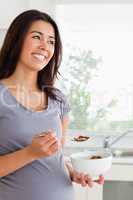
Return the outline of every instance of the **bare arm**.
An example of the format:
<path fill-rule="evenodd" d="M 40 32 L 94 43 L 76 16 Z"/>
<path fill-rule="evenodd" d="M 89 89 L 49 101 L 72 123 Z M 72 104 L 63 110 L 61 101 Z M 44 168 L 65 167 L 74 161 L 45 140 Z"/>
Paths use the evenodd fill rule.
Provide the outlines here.
<path fill-rule="evenodd" d="M 25 166 L 33 161 L 34 161 L 40 158 L 49 156 L 53 154 L 57 151 L 58 151 L 59 145 L 56 137 L 54 132 L 52 132 L 48 134 L 42 132 L 41 136 L 37 136 L 33 138 L 32 143 L 26 147 L 20 150 L 16 151 L 15 152 L 0 156 L 0 177 L 6 176 L 7 175 Z"/>
<path fill-rule="evenodd" d="M 15 151 L 17 152 L 10 153 L 6 155 L 2 156 L 0 156 L 0 177 L 6 176 L 7 175 L 21 168 L 35 160 L 35 159 L 29 152 L 28 147 L 25 148 L 21 150 Z"/>
<path fill-rule="evenodd" d="M 69 117 L 67 116 L 65 116 L 62 121 L 62 134 L 61 143 L 63 147 L 65 143 L 66 133 L 67 128 L 68 130 L 69 121 Z"/>

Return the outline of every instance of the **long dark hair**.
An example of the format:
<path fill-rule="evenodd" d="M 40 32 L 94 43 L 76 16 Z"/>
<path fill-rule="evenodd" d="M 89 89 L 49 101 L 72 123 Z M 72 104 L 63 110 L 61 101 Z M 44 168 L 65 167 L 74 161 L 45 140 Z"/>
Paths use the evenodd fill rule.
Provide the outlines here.
<path fill-rule="evenodd" d="M 26 34 L 30 27 L 33 22 L 38 20 L 42 20 L 49 23 L 53 26 L 55 33 L 55 50 L 53 56 L 47 65 L 42 70 L 38 72 L 37 84 L 39 89 L 46 92 L 48 96 L 56 100 L 58 99 L 55 91 L 54 84 L 55 79 L 56 79 L 59 72 L 58 70 L 61 62 L 62 56 L 62 45 L 60 36 L 58 28 L 54 20 L 47 14 L 43 12 L 36 10 L 27 10 L 16 17 L 11 24 L 8 30 L 3 43 L 0 53 L 0 79 L 7 78 L 13 74 L 16 68 L 17 63 L 19 59 L 22 48 Z"/>

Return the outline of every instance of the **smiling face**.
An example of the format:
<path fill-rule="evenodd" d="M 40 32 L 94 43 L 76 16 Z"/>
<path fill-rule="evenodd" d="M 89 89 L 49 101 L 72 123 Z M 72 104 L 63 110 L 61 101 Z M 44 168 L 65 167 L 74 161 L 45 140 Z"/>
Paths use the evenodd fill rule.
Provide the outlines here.
<path fill-rule="evenodd" d="M 48 63 L 52 57 L 54 53 L 55 47 L 55 34 L 53 26 L 49 23 L 40 20 L 33 22 L 28 31 L 26 35 L 20 56 L 19 61 L 17 65 L 18 66 L 27 67 L 25 68 L 34 71 L 39 71 L 43 69 Z"/>

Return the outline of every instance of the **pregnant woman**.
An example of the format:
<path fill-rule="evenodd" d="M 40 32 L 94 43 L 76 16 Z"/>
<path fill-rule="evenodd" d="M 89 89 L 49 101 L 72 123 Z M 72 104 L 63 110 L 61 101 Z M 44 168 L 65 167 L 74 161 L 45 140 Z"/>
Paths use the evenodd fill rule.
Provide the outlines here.
<path fill-rule="evenodd" d="M 63 159 L 62 148 L 64 141 L 65 133 L 68 123 L 68 118 L 67 114 L 69 110 L 69 106 L 63 93 L 54 87 L 55 80 L 56 80 L 61 59 L 62 49 L 60 36 L 57 25 L 51 17 L 45 13 L 37 10 L 29 10 L 22 13 L 15 18 L 8 30 L 2 47 L 0 53 L 0 200 L 74 200 L 72 183 L 73 181 L 82 185 L 83 186 L 92 186 L 93 184 L 91 177 L 77 172 Z M 103 181 L 103 177 L 101 176 L 98 181 L 100 185 Z"/>

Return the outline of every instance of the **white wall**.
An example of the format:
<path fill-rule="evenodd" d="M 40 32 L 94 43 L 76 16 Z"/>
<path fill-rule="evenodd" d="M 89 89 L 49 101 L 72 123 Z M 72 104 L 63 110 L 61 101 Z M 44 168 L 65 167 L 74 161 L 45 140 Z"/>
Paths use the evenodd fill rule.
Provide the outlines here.
<path fill-rule="evenodd" d="M 15 16 L 22 12 L 23 11 L 27 9 L 39 9 L 50 14 L 50 15 L 54 17 L 55 9 L 55 4 L 58 3 L 71 3 L 75 2 L 78 3 L 82 2 L 87 3 L 133 3 L 133 0 L 5 0 L 1 0 L 0 3 L 0 29 L 6 29 L 9 25 Z"/>
<path fill-rule="evenodd" d="M 29 0 L 29 5 L 30 9 L 38 9 L 47 13 L 54 17 L 55 9 L 55 2 L 57 1 L 53 0 Z"/>
<path fill-rule="evenodd" d="M 3 1 L 1 0 L 2 3 L 0 5 L 0 29 L 7 29 L 12 21 L 17 15 L 25 10 L 30 9 L 38 9 L 45 12 L 49 13 L 52 16 L 54 16 L 55 2 L 57 1 L 53 0 L 5 0 Z"/>
<path fill-rule="evenodd" d="M 5 0 L 3 1 L 1 0 L 0 9 L 0 29 L 6 29 L 14 18 L 17 15 L 29 7 L 29 2 L 26 0 Z"/>
<path fill-rule="evenodd" d="M 76 3 L 76 4 L 80 3 L 84 3 L 97 4 L 130 4 L 131 3 L 132 5 L 133 1 L 133 0 L 56 0 L 56 2 L 61 3 L 65 4 L 64 3 L 68 4 L 69 2 L 69 4 Z"/>

